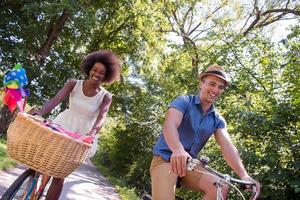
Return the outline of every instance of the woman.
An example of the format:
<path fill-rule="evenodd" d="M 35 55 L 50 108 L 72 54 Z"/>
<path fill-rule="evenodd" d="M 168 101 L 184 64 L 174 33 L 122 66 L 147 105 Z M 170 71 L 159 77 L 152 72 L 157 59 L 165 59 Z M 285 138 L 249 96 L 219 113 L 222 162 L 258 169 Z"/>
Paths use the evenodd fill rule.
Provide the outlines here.
<path fill-rule="evenodd" d="M 56 95 L 43 105 L 41 109 L 32 113 L 34 114 L 43 115 L 50 112 L 69 95 L 69 108 L 65 110 L 56 117 L 53 122 L 60 125 L 66 129 L 83 135 L 85 134 L 93 136 L 96 136 L 89 157 L 93 156 L 97 149 L 97 140 L 98 138 L 96 134 L 100 131 L 103 125 L 110 106 L 112 101 L 112 95 L 102 87 L 102 83 L 107 83 L 109 84 L 119 79 L 120 73 L 120 62 L 117 56 L 111 51 L 104 50 L 102 51 L 98 51 L 88 54 L 82 62 L 80 67 L 87 78 L 86 80 L 80 80 L 70 79 L 65 85 Z M 46 200 L 58 200 L 63 187 L 64 179 L 54 178 L 47 194 Z"/>

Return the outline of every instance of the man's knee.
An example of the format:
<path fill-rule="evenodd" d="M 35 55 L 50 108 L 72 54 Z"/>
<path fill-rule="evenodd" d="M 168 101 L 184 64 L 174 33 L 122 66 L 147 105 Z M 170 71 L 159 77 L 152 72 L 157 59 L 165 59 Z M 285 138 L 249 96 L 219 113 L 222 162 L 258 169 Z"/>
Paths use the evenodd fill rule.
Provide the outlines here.
<path fill-rule="evenodd" d="M 230 186 L 228 184 L 224 184 L 222 187 L 222 194 L 225 199 L 226 199 L 230 189 Z"/>
<path fill-rule="evenodd" d="M 201 188 L 202 189 L 206 196 L 214 198 L 216 197 L 217 189 L 214 183 L 210 183 L 206 184 L 206 186 Z"/>
<path fill-rule="evenodd" d="M 205 194 L 206 199 L 216 199 L 217 195 L 217 191 L 218 191 L 216 183 L 212 183 L 214 184 L 207 184 L 207 187 L 203 188 L 205 189 L 202 189 Z M 224 199 L 226 199 L 230 188 L 228 184 L 222 184 L 224 185 L 220 186 L 221 188 L 221 192 Z"/>

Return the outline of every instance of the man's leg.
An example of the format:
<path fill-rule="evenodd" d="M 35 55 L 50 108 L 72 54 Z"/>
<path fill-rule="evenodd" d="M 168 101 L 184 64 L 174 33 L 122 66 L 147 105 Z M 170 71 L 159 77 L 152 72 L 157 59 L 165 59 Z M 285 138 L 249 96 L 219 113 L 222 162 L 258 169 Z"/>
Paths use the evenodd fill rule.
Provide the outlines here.
<path fill-rule="evenodd" d="M 59 198 L 63 187 L 64 179 L 54 178 L 53 179 L 51 185 L 49 188 L 49 189 L 47 193 L 46 200 L 58 200 Z"/>
<path fill-rule="evenodd" d="M 152 194 L 152 200 L 174 200 L 175 198 L 175 191 L 176 187 L 177 177 L 174 173 L 170 173 L 170 163 L 164 160 L 160 157 L 158 156 L 154 156 L 151 163 L 150 172 L 151 176 Z"/>
<path fill-rule="evenodd" d="M 203 200 L 205 200 L 216 199 L 217 191 L 215 184 L 218 180 L 218 177 L 216 177 L 212 175 L 206 170 L 202 168 L 198 167 L 197 167 L 196 171 L 192 171 L 188 171 L 186 176 L 182 179 L 182 183 L 183 188 L 190 189 L 194 191 L 203 192 L 204 192 L 204 195 Z M 225 183 L 222 188 L 222 194 L 225 200 L 227 196 L 229 190 L 229 186 Z M 205 173 L 197 172 L 197 171 L 202 171 Z"/>
<path fill-rule="evenodd" d="M 204 173 L 199 182 L 199 186 L 200 190 L 202 190 L 205 194 L 203 198 L 203 200 L 205 200 L 216 199 L 217 195 L 217 188 L 215 184 L 217 183 L 219 178 L 215 177 L 212 176 Z M 229 190 L 229 186 L 226 184 L 225 183 L 222 187 L 222 195 L 224 199 L 227 199 L 228 192 Z"/>

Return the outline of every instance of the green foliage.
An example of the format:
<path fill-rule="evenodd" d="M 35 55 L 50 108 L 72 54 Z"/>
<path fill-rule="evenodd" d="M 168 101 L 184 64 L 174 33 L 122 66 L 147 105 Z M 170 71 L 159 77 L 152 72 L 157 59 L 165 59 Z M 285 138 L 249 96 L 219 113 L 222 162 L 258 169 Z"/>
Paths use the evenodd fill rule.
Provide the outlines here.
<path fill-rule="evenodd" d="M 236 41 L 234 45 L 227 40 L 231 40 L 236 36 L 228 34 L 224 41 L 210 49 L 203 47 L 201 59 L 203 63 L 212 63 L 216 62 L 224 65 L 231 75 L 232 81 L 231 86 L 224 96 L 217 102 L 219 110 L 227 120 L 230 132 L 235 143 L 239 150 L 247 168 L 254 178 L 258 179 L 263 185 L 261 198 L 265 199 L 286 197 L 290 199 L 296 199 L 299 195 L 299 152 L 295 149 L 299 148 L 299 107 L 292 97 L 298 93 L 293 89 L 299 87 L 297 76 L 298 65 L 293 63 L 295 52 L 289 53 L 292 49 L 297 51 L 297 29 L 294 29 L 284 45 L 272 43 L 268 38 L 256 33 Z M 122 106 L 113 120 L 118 124 L 116 128 L 105 133 L 111 137 L 102 140 L 101 144 L 109 158 L 109 165 L 119 174 L 126 174 L 125 179 L 129 184 L 133 184 L 142 191 L 145 190 L 149 191 L 149 174 L 148 170 L 151 158 L 151 144 L 155 142 L 159 129 L 152 130 L 156 126 L 161 126 L 166 105 L 177 95 L 184 93 L 195 93 L 197 89 L 196 69 L 190 65 L 191 56 L 183 50 L 178 49 L 161 57 L 157 64 L 151 68 L 144 68 L 141 75 L 142 83 L 139 87 L 123 88 L 122 94 L 116 95 L 117 102 L 113 105 Z M 200 154 L 208 155 L 213 161 L 212 166 L 222 172 L 232 173 L 229 167 L 223 160 L 215 143 L 211 142 Z M 187 199 L 199 199 L 202 195 L 180 190 L 179 194 Z M 145 117 L 157 116 L 158 120 L 153 124 L 143 124 Z M 216 40 L 220 35 L 215 32 L 208 40 Z M 231 193 L 232 198 L 238 198 L 235 193 Z M 122 119 L 122 114 L 129 112 L 126 117 Z M 105 147 L 106 143 L 110 144 L 109 148 Z M 146 101 L 152 97 L 153 101 Z M 200 71 L 204 66 L 199 66 Z M 138 123 L 134 123 L 137 118 Z M 134 105 L 133 109 L 130 105 Z"/>
<path fill-rule="evenodd" d="M 9 158 L 6 152 L 6 138 L 2 137 L 4 136 L 0 134 L 1 135 L 0 138 L 0 170 L 1 170 L 5 169 L 10 168 L 16 165 L 16 164 L 13 160 Z"/>
<path fill-rule="evenodd" d="M 100 148 L 103 164 L 107 164 L 119 176 L 123 176 L 128 182 L 128 184 L 137 186 L 141 190 L 150 190 L 149 182 L 150 183 L 148 167 L 152 157 L 151 152 L 154 141 L 159 132 L 160 128 L 158 125 L 163 112 L 159 110 L 160 107 L 153 96 L 147 94 L 146 91 L 133 85 L 127 85 L 123 90 L 116 93 L 112 107 L 111 117 L 107 123 L 109 127 L 103 131 L 100 144 Z M 144 98 L 135 98 L 138 96 Z M 123 154 L 125 150 L 127 154 Z"/>

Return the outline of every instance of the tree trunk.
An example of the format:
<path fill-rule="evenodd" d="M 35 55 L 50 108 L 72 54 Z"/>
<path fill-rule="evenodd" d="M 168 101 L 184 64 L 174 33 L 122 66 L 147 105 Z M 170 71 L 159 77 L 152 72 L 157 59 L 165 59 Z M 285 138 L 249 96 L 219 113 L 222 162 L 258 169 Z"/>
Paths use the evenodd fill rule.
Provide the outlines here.
<path fill-rule="evenodd" d="M 59 34 L 62 30 L 70 15 L 70 12 L 66 9 L 65 9 L 59 18 L 52 24 L 50 24 L 50 27 L 48 32 L 46 41 L 44 42 L 42 46 L 39 50 L 37 56 L 38 63 L 41 65 L 43 65 L 46 58 L 49 54 L 50 50 L 54 43 L 57 39 Z"/>
<path fill-rule="evenodd" d="M 44 64 L 45 59 L 49 54 L 49 52 L 51 48 L 54 44 L 57 39 L 59 34 L 62 30 L 70 15 L 70 13 L 66 8 L 62 13 L 60 17 L 55 21 L 55 23 L 49 25 L 51 26 L 48 32 L 48 34 L 46 40 L 43 44 L 41 48 L 39 50 L 37 54 L 37 60 L 40 65 Z M 0 135 L 3 134 L 7 134 L 7 130 L 9 125 L 15 118 L 17 113 L 18 113 L 18 109 L 13 113 L 11 113 L 8 107 L 4 105 L 0 107 Z"/>
<path fill-rule="evenodd" d="M 17 108 L 12 114 L 9 109 L 6 105 L 4 105 L 0 107 L 0 135 L 5 135 L 7 134 L 7 130 L 9 125 L 15 118 L 17 113 L 18 113 Z"/>

